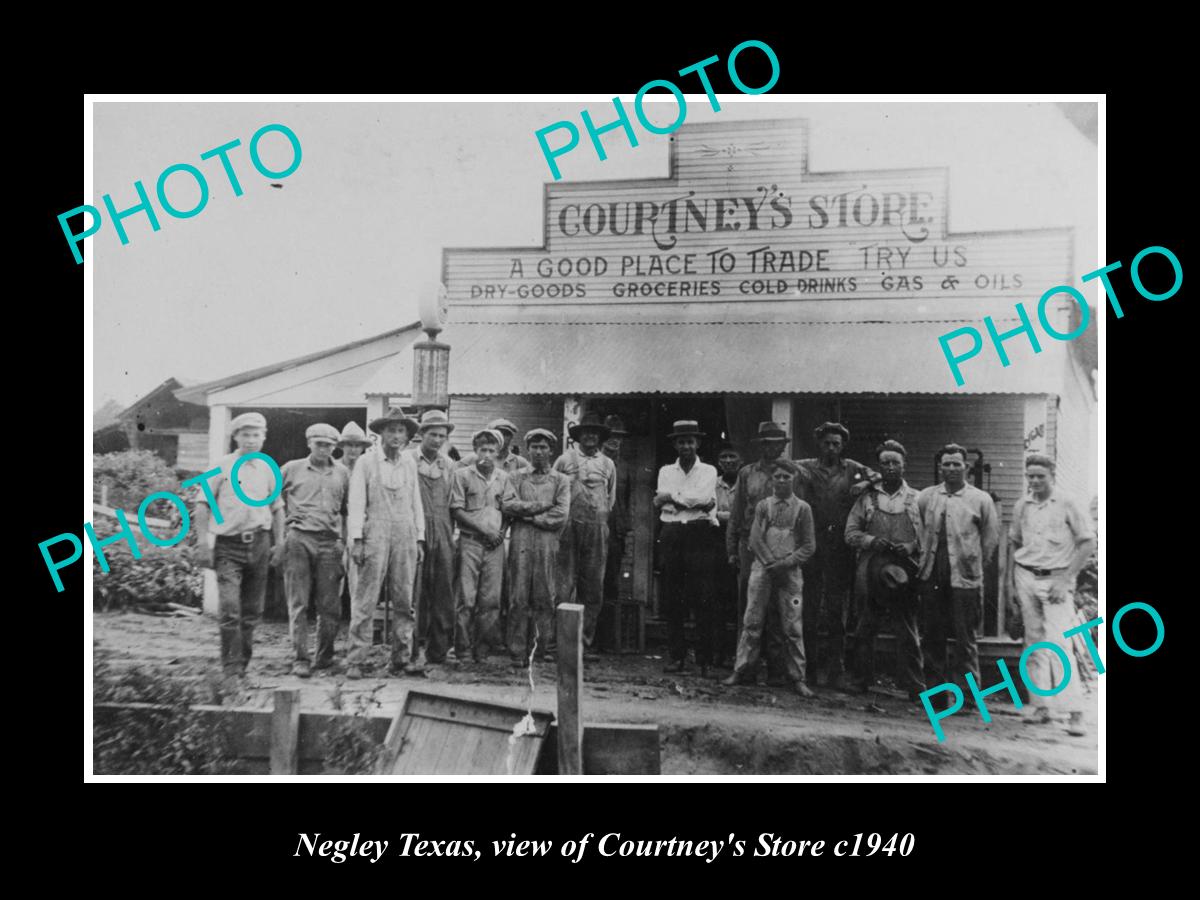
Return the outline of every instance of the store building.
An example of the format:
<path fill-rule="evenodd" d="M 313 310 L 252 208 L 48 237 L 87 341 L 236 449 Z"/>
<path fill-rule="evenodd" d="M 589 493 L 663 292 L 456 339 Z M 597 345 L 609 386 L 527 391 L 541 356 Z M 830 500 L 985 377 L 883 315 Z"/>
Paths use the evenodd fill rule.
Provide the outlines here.
<path fill-rule="evenodd" d="M 446 249 L 442 260 L 450 313 L 440 339 L 450 345 L 451 417 L 460 424 L 453 440 L 465 451 L 472 431 L 497 415 L 560 433 L 586 411 L 620 415 L 631 433 L 623 450 L 635 468 L 634 532 L 624 562 L 623 597 L 646 616 L 625 618 L 636 629 L 657 619 L 652 498 L 657 469 L 674 458 L 665 436 L 675 418 L 697 418 L 712 441 L 727 438 L 749 455 L 757 422 L 772 418 L 790 429 L 793 457 L 815 456 L 812 427 L 828 419 L 844 422 L 852 433 L 848 455 L 866 462 L 880 439 L 896 438 L 909 450 L 908 481 L 918 488 L 935 483 L 934 452 L 952 440 L 973 450 L 972 481 L 995 495 L 1005 523 L 1024 488 L 1023 456 L 1036 448 L 1059 458 L 1059 485 L 1087 503 L 1096 493 L 1097 436 L 1091 328 L 1078 341 L 1058 342 L 1041 333 L 1039 354 L 1023 334 L 1003 342 L 1011 363 L 1003 367 L 990 347 L 963 367 L 966 383 L 957 388 L 937 337 L 990 314 L 999 333 L 1018 327 L 1017 300 L 1033 311 L 1044 290 L 1076 281 L 1070 229 L 964 233 L 950 230 L 946 169 L 809 172 L 805 119 L 686 125 L 673 135 L 667 178 L 546 184 L 543 247 Z M 175 393 L 180 398 L 210 406 L 210 454 L 227 453 L 229 417 L 247 408 L 263 411 L 270 424 L 268 451 L 289 459 L 305 450 L 289 433 L 321 418 L 339 427 L 406 400 L 412 389 L 412 344 L 423 337 L 415 325 L 342 347 Z M 998 576 L 988 585 L 985 636 L 1005 654 Z M 1066 333 L 1078 308 L 1057 296 L 1048 309 L 1051 323 Z M 640 646 L 642 635 L 626 632 L 625 646 Z"/>

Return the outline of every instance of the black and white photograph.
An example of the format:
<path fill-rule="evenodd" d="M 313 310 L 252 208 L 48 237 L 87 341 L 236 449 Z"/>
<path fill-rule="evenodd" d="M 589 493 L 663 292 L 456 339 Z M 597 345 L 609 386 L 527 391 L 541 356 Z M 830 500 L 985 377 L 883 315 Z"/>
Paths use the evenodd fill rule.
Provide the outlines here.
<path fill-rule="evenodd" d="M 1103 780 L 1105 654 L 1129 652 L 1109 629 L 1128 597 L 1101 607 L 1100 323 L 1110 305 L 1102 277 L 1103 98 L 917 97 L 902 100 L 711 92 L 679 77 L 680 90 L 603 97 L 92 98 L 85 205 L 61 218 L 65 255 L 83 260 L 89 299 L 90 525 L 42 544 L 46 584 L 82 568 L 91 669 L 89 778 L 590 778 L 860 777 L 900 781 L 1036 775 L 1052 781 Z M 1147 291 L 1165 293 L 1176 257 L 1155 251 L 1139 263 Z"/>

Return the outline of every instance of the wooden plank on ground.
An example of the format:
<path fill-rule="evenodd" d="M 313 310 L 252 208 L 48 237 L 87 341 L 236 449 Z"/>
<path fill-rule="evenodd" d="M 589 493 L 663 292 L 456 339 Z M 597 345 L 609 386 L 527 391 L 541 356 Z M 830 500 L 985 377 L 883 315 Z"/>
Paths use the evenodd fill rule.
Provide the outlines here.
<path fill-rule="evenodd" d="M 273 692 L 274 707 L 271 718 L 270 767 L 272 775 L 296 774 L 298 770 L 299 753 L 300 691 L 296 689 L 278 689 Z"/>
<path fill-rule="evenodd" d="M 558 761 L 559 775 L 583 774 L 582 749 L 583 728 L 581 706 L 583 667 L 582 631 L 584 608 L 581 604 L 560 604 L 557 609 L 557 665 L 558 673 L 557 696 Z"/>

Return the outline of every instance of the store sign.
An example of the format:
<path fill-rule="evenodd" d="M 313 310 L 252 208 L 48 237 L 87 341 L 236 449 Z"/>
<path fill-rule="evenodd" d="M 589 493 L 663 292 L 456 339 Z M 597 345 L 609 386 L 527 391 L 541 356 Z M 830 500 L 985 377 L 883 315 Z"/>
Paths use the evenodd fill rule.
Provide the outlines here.
<path fill-rule="evenodd" d="M 811 174 L 807 168 L 807 125 L 802 119 L 682 127 L 674 136 L 671 178 L 629 182 L 559 183 L 547 185 L 546 247 L 526 250 L 448 249 L 444 255 L 444 281 L 454 306 L 665 304 L 896 297 L 920 299 L 1020 297 L 1039 286 L 1060 282 L 1070 265 L 1070 230 L 958 234 L 947 232 L 946 170 L 934 169 Z"/>

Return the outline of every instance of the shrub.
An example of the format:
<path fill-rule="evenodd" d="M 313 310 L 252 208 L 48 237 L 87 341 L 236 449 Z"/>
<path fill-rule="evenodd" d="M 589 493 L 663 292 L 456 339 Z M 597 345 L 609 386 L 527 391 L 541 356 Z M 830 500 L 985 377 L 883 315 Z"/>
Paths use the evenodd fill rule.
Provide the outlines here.
<path fill-rule="evenodd" d="M 158 455 L 146 450 L 128 450 L 109 454 L 95 455 L 93 459 L 93 481 L 95 486 L 108 486 L 108 505 L 135 514 L 138 506 L 147 495 L 159 491 L 169 491 L 179 494 L 180 482 L 172 469 Z M 163 501 L 164 509 L 172 507 L 167 501 Z M 153 514 L 163 515 L 156 510 Z"/>
<path fill-rule="evenodd" d="M 93 766 L 95 774 L 114 775 L 183 775 L 240 774 L 244 766 L 235 756 L 231 737 L 224 721 L 205 717 L 191 708 L 199 700 L 191 688 L 159 672 L 137 668 L 115 676 L 104 661 L 97 657 L 93 689 L 94 703 L 131 703 L 154 704 L 151 708 L 125 709 L 102 713 L 97 709 L 93 734 Z"/>

